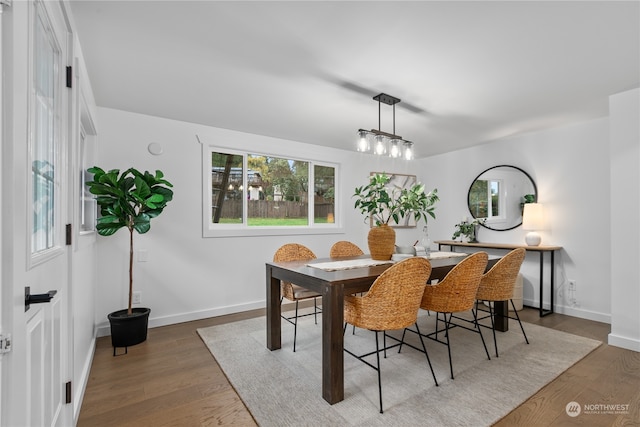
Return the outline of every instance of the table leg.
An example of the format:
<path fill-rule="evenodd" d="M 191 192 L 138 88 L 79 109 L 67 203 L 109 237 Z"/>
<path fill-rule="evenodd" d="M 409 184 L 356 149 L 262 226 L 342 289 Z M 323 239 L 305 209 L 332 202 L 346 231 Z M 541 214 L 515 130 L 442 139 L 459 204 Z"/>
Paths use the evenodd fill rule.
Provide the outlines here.
<path fill-rule="evenodd" d="M 494 323 L 496 331 L 506 332 L 509 328 L 509 321 L 508 317 L 509 313 L 509 306 L 508 301 L 494 301 Z"/>
<path fill-rule="evenodd" d="M 543 296 L 544 282 L 544 252 L 540 251 L 540 299 L 539 316 L 543 317 L 549 314 L 553 313 L 553 308 L 554 300 L 553 302 L 554 284 L 554 262 L 553 251 L 551 251 L 551 267 L 550 290 L 551 294 L 550 299 L 550 309 L 544 309 L 544 300 Z"/>
<path fill-rule="evenodd" d="M 323 290 L 322 309 L 323 307 L 322 320 L 322 356 L 323 360 L 322 367 L 322 391 L 323 397 L 329 404 L 334 404 L 344 399 L 344 338 L 343 333 L 344 311 L 344 290 L 342 285 L 334 284 L 331 285 L 325 284 Z"/>
<path fill-rule="evenodd" d="M 276 350 L 281 348 L 281 316 L 280 293 L 280 280 L 272 277 L 272 270 L 270 266 L 266 266 L 266 294 L 267 305 L 266 309 L 267 325 L 267 348 L 270 350 Z"/>

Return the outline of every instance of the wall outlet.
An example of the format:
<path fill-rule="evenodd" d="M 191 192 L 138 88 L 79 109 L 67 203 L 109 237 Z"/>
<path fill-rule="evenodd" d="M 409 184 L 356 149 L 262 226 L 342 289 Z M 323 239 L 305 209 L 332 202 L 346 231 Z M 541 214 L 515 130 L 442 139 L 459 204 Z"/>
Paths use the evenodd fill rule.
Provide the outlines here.
<path fill-rule="evenodd" d="M 569 285 L 569 290 L 572 291 L 576 291 L 576 281 L 574 280 L 570 280 L 568 281 Z"/>
<path fill-rule="evenodd" d="M 134 291 L 132 297 L 132 303 L 135 304 L 141 304 L 141 292 L 139 291 Z"/>
<path fill-rule="evenodd" d="M 148 260 L 148 251 L 145 249 L 141 249 L 139 250 L 138 251 L 138 262 L 147 262 Z"/>

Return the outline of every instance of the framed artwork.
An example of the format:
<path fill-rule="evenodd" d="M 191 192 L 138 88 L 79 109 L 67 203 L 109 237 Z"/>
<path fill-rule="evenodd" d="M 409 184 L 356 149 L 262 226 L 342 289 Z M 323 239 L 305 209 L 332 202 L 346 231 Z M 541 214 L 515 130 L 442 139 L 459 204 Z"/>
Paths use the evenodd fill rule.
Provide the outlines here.
<path fill-rule="evenodd" d="M 384 172 L 387 175 L 391 178 L 387 186 L 389 194 L 399 192 L 403 189 L 408 189 L 417 183 L 417 179 L 416 175 L 396 174 L 397 173 Z M 417 225 L 415 220 L 412 215 L 410 215 L 400 219 L 400 222 L 396 222 L 392 219 L 390 220 L 389 225 L 395 228 L 415 228 Z M 383 172 L 371 172 L 370 175 L 372 176 Z M 371 219 L 370 224 L 371 227 L 376 226 Z"/>

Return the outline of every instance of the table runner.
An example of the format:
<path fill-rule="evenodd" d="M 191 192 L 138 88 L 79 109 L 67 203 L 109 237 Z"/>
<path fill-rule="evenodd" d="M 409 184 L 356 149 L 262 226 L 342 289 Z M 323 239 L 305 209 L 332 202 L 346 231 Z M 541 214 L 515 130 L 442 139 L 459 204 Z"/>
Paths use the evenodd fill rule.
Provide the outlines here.
<path fill-rule="evenodd" d="M 327 271 L 333 271 L 369 267 L 378 265 L 389 264 L 397 262 L 407 258 L 412 257 L 412 255 L 394 254 L 391 260 L 374 260 L 370 258 L 334 261 L 317 263 L 308 263 L 307 266 L 321 269 Z M 464 257 L 469 254 L 456 252 L 447 252 L 440 251 L 436 252 L 432 252 L 429 256 L 421 256 L 430 259 L 441 259 L 455 257 Z"/>
<path fill-rule="evenodd" d="M 308 266 L 321 269 L 327 271 L 332 271 L 348 269 L 368 267 L 373 266 L 394 263 L 390 260 L 374 260 L 370 258 L 365 259 L 345 260 L 327 262 L 317 263 L 311 263 L 307 264 Z"/>

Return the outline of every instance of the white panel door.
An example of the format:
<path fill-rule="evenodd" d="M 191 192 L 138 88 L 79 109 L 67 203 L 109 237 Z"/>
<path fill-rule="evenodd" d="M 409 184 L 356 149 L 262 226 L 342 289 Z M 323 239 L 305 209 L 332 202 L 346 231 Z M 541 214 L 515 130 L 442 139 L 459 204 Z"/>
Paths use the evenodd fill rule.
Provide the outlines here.
<path fill-rule="evenodd" d="M 65 397 L 65 383 L 70 376 L 66 362 L 71 342 L 68 331 L 68 274 L 70 250 L 65 241 L 65 224 L 70 222 L 68 195 L 68 155 L 70 91 L 66 86 L 66 66 L 69 62 L 70 37 L 66 18 L 60 1 L 25 1 L 13 1 L 3 14 L 3 18 L 11 22 L 9 36 L 4 45 L 12 47 L 2 70 L 8 81 L 3 87 L 11 91 L 11 96 L 2 98 L 3 110 L 9 111 L 10 131 L 2 167 L 4 209 L 2 221 L 3 254 L 3 295 L 10 298 L 3 307 L 5 319 L 9 319 L 13 340 L 12 351 L 3 355 L 1 379 L 3 402 L 0 424 L 10 426 L 67 426 L 73 423 Z M 58 291 L 48 303 L 31 304 L 27 310 L 24 303 L 27 286 L 32 294 L 46 294 L 51 290 Z"/>

